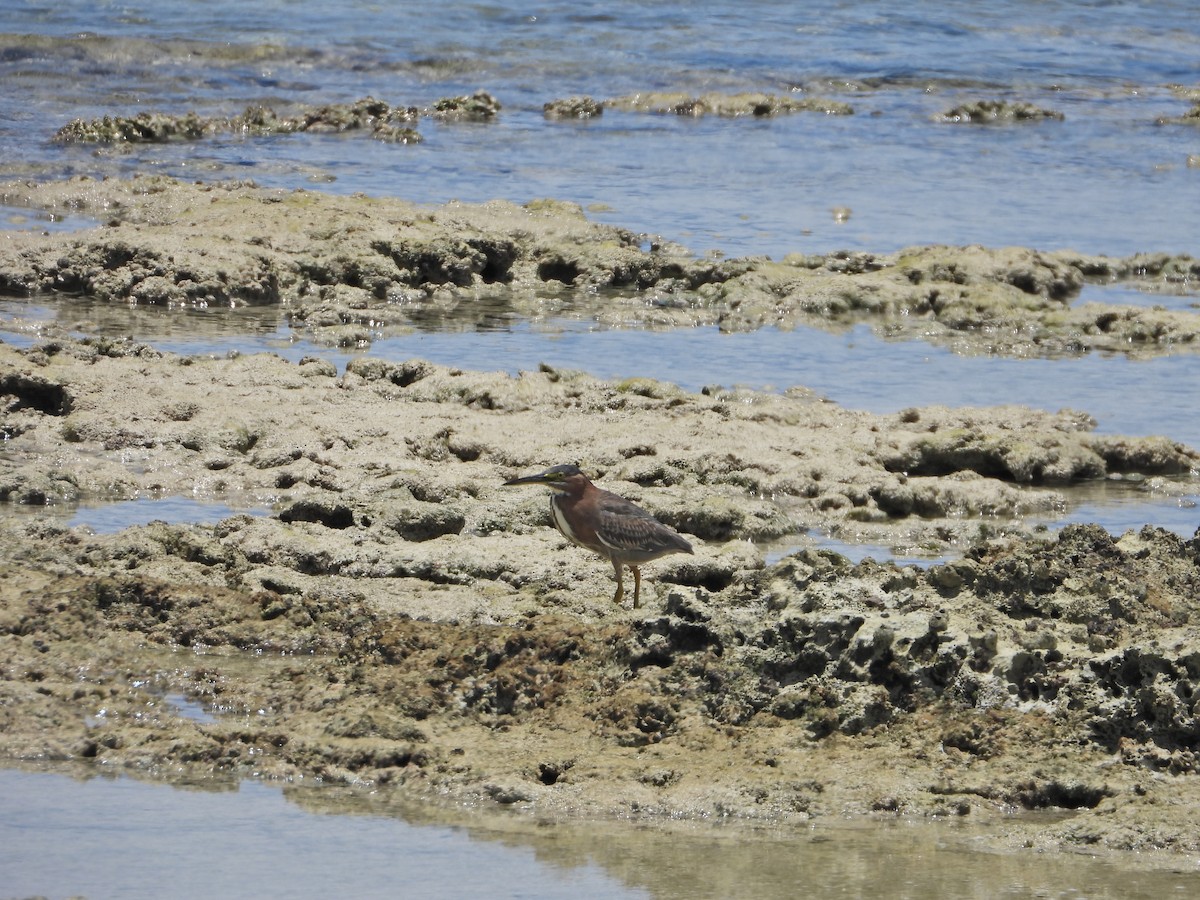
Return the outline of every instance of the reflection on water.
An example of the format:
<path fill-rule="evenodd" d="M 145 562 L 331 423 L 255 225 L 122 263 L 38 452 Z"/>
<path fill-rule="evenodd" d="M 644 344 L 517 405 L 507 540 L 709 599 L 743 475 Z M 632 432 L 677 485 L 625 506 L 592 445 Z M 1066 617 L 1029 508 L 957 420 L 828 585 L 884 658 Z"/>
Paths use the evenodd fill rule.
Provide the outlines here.
<path fill-rule="evenodd" d="M 189 698 L 179 693 L 169 693 L 163 698 L 172 708 L 179 717 L 203 724 L 212 724 L 219 721 L 205 705 L 195 700 Z"/>
<path fill-rule="evenodd" d="M 1164 496 L 1147 493 L 1139 481 L 1108 480 L 1086 484 L 1064 491 L 1071 505 L 1061 517 L 1033 517 L 1032 522 L 1054 528 L 1076 523 L 1098 523 L 1116 537 L 1130 530 L 1137 530 L 1149 523 L 1173 532 L 1184 538 L 1190 539 L 1200 527 L 1200 509 L 1195 495 Z M 1192 479 L 1176 481 L 1200 495 L 1200 486 Z"/>
<path fill-rule="evenodd" d="M 1005 823 L 823 822 L 788 828 L 658 822 L 548 822 L 529 815 L 444 808 L 389 800 L 368 792 L 329 787 L 279 789 L 255 782 L 198 784 L 184 791 L 122 778 L 73 779 L 59 774 L 0 770 L 1 883 L 12 896 L 231 897 L 398 897 L 582 898 L 815 897 L 1029 897 L 1155 898 L 1196 895 L 1200 875 L 1145 868 L 1143 860 L 1104 860 L 1077 855 L 972 850 L 979 840 Z"/>
<path fill-rule="evenodd" d="M 818 530 L 811 530 L 803 540 L 786 537 L 763 546 L 764 560 L 768 566 L 773 565 L 789 554 L 811 547 L 836 553 L 848 559 L 851 563 L 856 564 L 868 558 L 878 561 L 890 561 L 901 567 L 908 566 L 925 568 L 957 558 L 962 554 L 955 548 L 944 549 L 936 553 L 917 554 L 913 549 L 865 542 L 853 542 L 841 539 Z"/>
<path fill-rule="evenodd" d="M 60 298 L 40 298 L 39 303 L 0 298 L 0 334 L 11 343 L 10 336 L 19 335 L 27 341 L 33 341 L 48 333 L 135 340 L 157 346 L 174 341 L 194 348 L 191 354 L 206 355 L 251 347 L 272 350 L 271 341 L 285 348 L 291 338 L 286 315 L 278 306 L 171 306 L 153 304 L 112 303 L 64 296 Z"/>

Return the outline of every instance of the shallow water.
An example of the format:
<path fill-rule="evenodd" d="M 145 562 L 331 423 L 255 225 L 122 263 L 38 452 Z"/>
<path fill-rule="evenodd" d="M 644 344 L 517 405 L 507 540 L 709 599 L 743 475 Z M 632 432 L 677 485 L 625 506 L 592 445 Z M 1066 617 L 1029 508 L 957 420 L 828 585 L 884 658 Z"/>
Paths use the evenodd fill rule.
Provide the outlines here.
<path fill-rule="evenodd" d="M 1067 506 L 1060 515 L 1031 517 L 1025 521 L 1050 533 L 1070 524 L 1098 524 L 1116 538 L 1149 524 L 1171 531 L 1185 539 L 1191 539 L 1200 528 L 1200 507 L 1196 496 L 1158 497 L 1143 492 L 1137 482 L 1106 481 L 1080 485 L 1062 490 Z M 810 546 L 835 551 L 856 564 L 869 557 L 877 561 L 890 561 L 902 566 L 910 565 L 923 568 L 960 557 L 962 548 L 953 546 L 933 552 L 918 547 L 896 546 L 844 539 L 818 530 L 813 530 L 803 537 L 779 539 L 763 546 L 766 563 L 772 564 L 791 552 Z M 1005 519 L 984 519 L 983 523 L 998 526 L 1006 524 Z"/>
<path fill-rule="evenodd" d="M 0 881 L 6 896 L 70 896 L 138 898 L 339 897 L 562 897 L 622 898 L 647 896 L 641 891 L 629 890 L 597 866 L 581 860 L 575 867 L 541 863 L 531 848 L 511 848 L 447 825 L 412 826 L 399 817 L 355 815 L 335 816 L 309 812 L 286 800 L 280 790 L 254 782 L 204 784 L 178 790 L 125 778 L 72 779 L 59 775 L 5 771 L 0 772 L 0 836 L 5 849 L 0 854 Z M 337 812 L 361 812 L 348 803 Z"/>
<path fill-rule="evenodd" d="M 605 380 L 642 376 L 671 382 L 693 391 L 710 384 L 780 390 L 802 386 L 846 408 L 885 413 L 932 405 L 961 406 L 1026 405 L 1055 412 L 1063 408 L 1085 411 L 1096 418 L 1099 432 L 1138 435 L 1163 434 L 1200 448 L 1200 394 L 1192 388 L 1200 382 L 1200 355 L 1181 355 L 1143 361 L 1093 355 L 1069 359 L 1022 359 L 959 356 L 948 350 L 922 343 L 883 340 L 863 325 L 838 334 L 804 327 L 788 331 L 768 329 L 748 334 L 721 334 L 715 326 L 654 332 L 598 329 L 589 324 L 563 321 L 468 333 L 422 333 L 374 341 L 367 355 L 393 359 L 416 357 L 465 368 L 514 372 L 535 369 L 541 363 L 586 371 Z M 1131 402 L 1131 397 L 1156 397 L 1154 404 Z"/>
<path fill-rule="evenodd" d="M 816 10 L 770 2 L 651 4 L 621 0 L 598 2 L 383 4 L 362 0 L 307 4 L 136 0 L 116 6 L 78 2 L 4 4 L 0 13 L 0 134 L 0 170 L 19 175 L 165 173 L 187 178 L 250 177 L 265 185 L 393 195 L 421 201 L 556 198 L 579 202 L 603 220 L 678 240 L 699 253 L 765 254 L 850 248 L 884 251 L 920 242 L 1014 244 L 1124 255 L 1138 250 L 1193 251 L 1200 228 L 1200 173 L 1187 162 L 1197 151 L 1193 126 L 1155 124 L 1190 107 L 1168 84 L 1195 85 L 1195 5 L 1178 0 L 1150 6 L 1013 0 L 977 5 L 834 0 Z M 69 120 L 146 111 L 234 116 L 250 104 L 319 105 L 373 95 L 395 105 L 425 105 L 482 87 L 504 105 L 497 121 L 486 125 L 421 124 L 422 144 L 402 147 L 351 135 L 212 140 L 113 148 L 55 144 L 50 137 Z M 803 92 L 849 102 L 854 116 L 794 115 L 754 122 L 607 112 L 591 121 L 547 123 L 541 104 L 576 93 L 604 99 L 646 90 Z M 933 119 L 963 101 L 996 98 L 1030 102 L 1063 113 L 1066 119 L 1009 126 L 948 126 Z M 848 222 L 836 221 L 834 206 L 853 210 Z"/>
<path fill-rule="evenodd" d="M 1200 873 L 1169 872 L 1078 855 L 1029 852 L 993 853 L 972 849 L 984 831 L 968 822 L 847 824 L 830 822 L 789 829 L 674 823 L 550 823 L 528 816 L 391 804 L 345 789 L 280 789 L 252 781 L 173 788 L 123 778 L 93 777 L 84 780 L 51 773 L 0 769 L 0 883 L 11 896 L 161 897 L 166 884 L 172 897 L 358 897 L 631 898 L 757 897 L 793 898 L 801 884 L 804 896 L 1150 898 L 1193 896 L 1200 887 Z"/>
<path fill-rule="evenodd" d="M 85 527 L 97 534 L 112 534 L 133 526 L 144 526 L 156 521 L 171 524 L 214 524 L 236 515 L 266 516 L 272 512 L 272 506 L 255 497 L 235 496 L 224 493 L 217 497 L 170 496 L 144 497 L 128 500 L 107 500 L 92 498 L 79 502 L 64 502 L 36 506 L 8 503 L 0 503 L 0 521 L 29 519 L 50 522 L 65 528 Z M 3 442 L 0 440 L 0 458 L 3 458 Z"/>
<path fill-rule="evenodd" d="M 1200 308 L 1200 294 L 1196 293 L 1200 285 L 1179 286 L 1172 290 L 1151 291 L 1120 284 L 1109 285 L 1085 285 L 1075 303 L 1096 302 L 1125 306 L 1148 307 L 1161 307 L 1172 311 L 1193 312 Z"/>
<path fill-rule="evenodd" d="M 271 508 L 260 504 L 232 505 L 227 502 L 175 496 L 152 499 L 148 498 L 113 502 L 90 502 L 78 504 L 68 511 L 64 509 L 65 527 L 85 526 L 99 534 L 115 533 L 128 527 L 160 521 L 170 524 L 214 524 L 232 516 L 241 514 L 268 515 Z"/>

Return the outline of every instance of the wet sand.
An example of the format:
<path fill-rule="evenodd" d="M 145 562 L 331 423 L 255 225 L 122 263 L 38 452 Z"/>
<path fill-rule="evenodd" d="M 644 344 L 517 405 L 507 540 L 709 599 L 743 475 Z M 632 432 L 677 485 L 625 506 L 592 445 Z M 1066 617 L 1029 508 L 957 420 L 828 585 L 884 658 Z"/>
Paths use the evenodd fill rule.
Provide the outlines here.
<path fill-rule="evenodd" d="M 967 817 L 994 846 L 1195 853 L 1199 546 L 1152 526 L 1115 539 L 1096 526 L 1073 526 L 1052 537 L 1018 521 L 1059 506 L 1066 485 L 1130 474 L 1167 493 L 1199 465 L 1196 451 L 1169 439 L 1096 435 L 1086 411 L 913 408 L 885 417 L 844 410 L 799 390 L 781 395 L 715 388 L 694 394 L 655 380 L 606 381 L 548 367 L 514 376 L 363 357 L 341 371 L 319 358 L 178 358 L 141 343 L 50 334 L 27 351 L 0 344 L 0 499 L 24 505 L 179 494 L 274 504 L 271 517 L 234 516 L 216 525 L 149 524 L 105 536 L 26 518 L 2 521 L 0 631 L 5 649 L 0 754 L 10 760 L 85 760 L 140 772 L 369 784 L 384 793 L 527 808 L 547 815 L 714 819 L 791 824 L 850 817 Z M 1119 260 L 1018 249 L 919 248 L 891 257 L 706 260 L 625 230 L 592 224 L 567 203 L 420 208 L 396 200 L 147 180 L 4 185 L 0 200 L 97 216 L 101 226 L 74 233 L 0 235 L 0 292 L 80 291 L 113 302 L 224 305 L 278 303 L 328 345 L 358 346 L 422 313 L 448 308 L 531 317 L 571 312 L 630 323 L 719 323 L 728 329 L 819 322 L 831 327 L 865 321 L 887 333 L 948 343 L 961 352 L 1068 353 L 1118 348 L 1138 355 L 1191 350 L 1200 316 L 1191 311 L 1068 305 L 1086 279 L 1134 280 L 1164 288 L 1195 273 L 1191 259 L 1149 255 Z M 503 480 L 560 462 L 573 462 L 691 538 L 698 553 L 648 565 L 641 609 L 612 605 L 611 567 L 558 537 L 537 491 L 501 488 Z M 952 536 L 969 546 L 962 560 L 921 570 L 806 550 L 768 566 L 755 543 L 822 524 L 886 543 Z M 198 720 L 161 701 L 169 693 L 203 704 L 215 720 Z M 1053 825 L 1007 814 L 1047 807 L 1075 811 Z M 1019 520 L 1000 530 L 989 519 L 1002 512 Z"/>

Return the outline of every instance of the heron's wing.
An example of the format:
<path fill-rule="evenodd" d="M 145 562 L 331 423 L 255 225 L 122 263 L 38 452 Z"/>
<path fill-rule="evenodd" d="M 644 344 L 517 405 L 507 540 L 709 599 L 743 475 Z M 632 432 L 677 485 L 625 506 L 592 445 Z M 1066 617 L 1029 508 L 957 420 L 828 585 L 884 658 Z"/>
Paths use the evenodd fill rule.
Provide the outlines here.
<path fill-rule="evenodd" d="M 690 544 L 669 527 L 660 522 L 644 509 L 617 495 L 605 491 L 597 503 L 600 522 L 596 534 L 606 546 L 620 554 L 650 559 L 668 552 L 693 552 Z"/>

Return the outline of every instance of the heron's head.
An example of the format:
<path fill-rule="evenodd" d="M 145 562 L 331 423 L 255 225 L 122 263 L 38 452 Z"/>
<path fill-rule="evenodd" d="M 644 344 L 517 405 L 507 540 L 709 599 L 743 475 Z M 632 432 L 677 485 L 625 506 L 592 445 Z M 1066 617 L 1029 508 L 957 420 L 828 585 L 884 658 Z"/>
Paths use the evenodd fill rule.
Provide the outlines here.
<path fill-rule="evenodd" d="M 588 479 L 577 466 L 569 465 L 557 465 L 535 474 L 516 478 L 504 482 L 504 486 L 514 486 L 532 484 L 544 485 L 556 491 L 568 491 L 580 488 L 588 483 Z"/>

